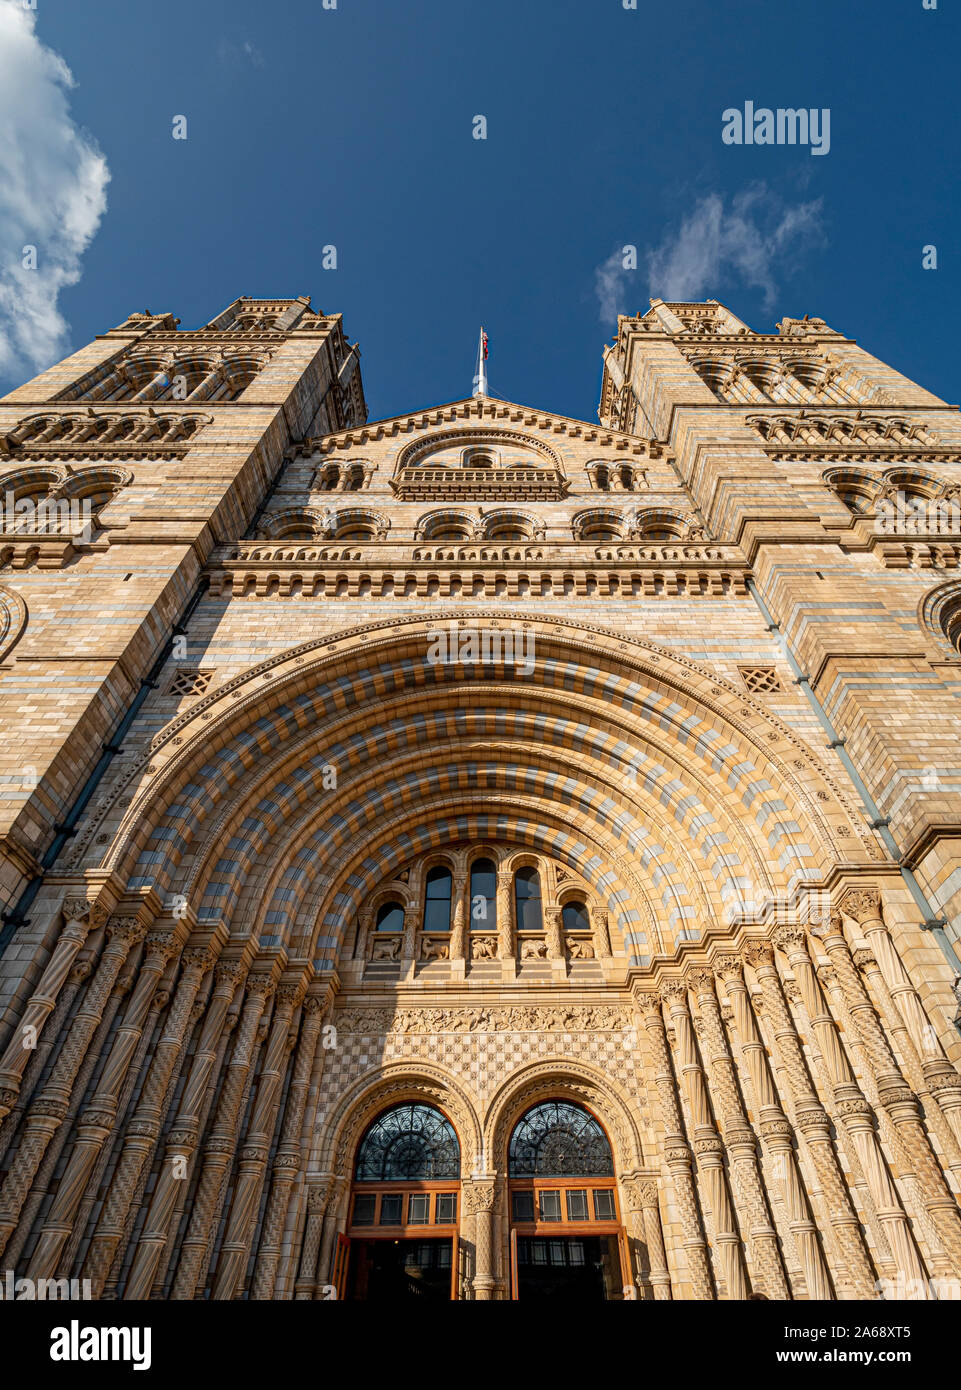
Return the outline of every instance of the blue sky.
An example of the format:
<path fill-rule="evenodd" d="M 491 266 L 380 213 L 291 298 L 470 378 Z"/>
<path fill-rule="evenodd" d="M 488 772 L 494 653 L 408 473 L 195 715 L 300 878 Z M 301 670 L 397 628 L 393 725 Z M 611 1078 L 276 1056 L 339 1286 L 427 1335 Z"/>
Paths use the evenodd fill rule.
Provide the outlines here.
<path fill-rule="evenodd" d="M 650 296 L 722 299 L 753 327 L 769 331 L 781 315 L 817 314 L 949 401 L 957 401 L 959 16 L 952 0 L 926 11 L 921 0 L 811 0 L 802 6 L 762 0 L 639 0 L 636 12 L 616 0 L 338 0 L 335 11 L 310 0 L 36 0 L 36 38 L 0 47 L 0 299 L 0 380 L 7 388 L 139 309 L 170 310 L 195 328 L 239 295 L 311 295 L 315 306 L 343 312 L 348 336 L 360 340 L 370 416 L 381 417 L 469 394 L 478 324 L 489 330 L 491 393 L 572 416 L 595 419 L 602 349 L 622 313 L 647 307 Z M 831 109 L 831 152 L 821 157 L 806 147 L 725 146 L 722 111 L 744 105 Z M 21 269 L 22 245 L 37 244 L 38 272 Z M 71 89 L 38 45 L 56 53 L 74 76 Z M 637 247 L 637 270 L 621 271 L 620 247 Z M 922 246 L 937 246 L 938 270 L 922 270 Z M 322 269 L 322 246 L 337 246 L 337 270 Z M 187 140 L 172 139 L 173 116 L 187 116 Z M 487 116 L 487 141 L 472 138 L 476 114 Z"/>

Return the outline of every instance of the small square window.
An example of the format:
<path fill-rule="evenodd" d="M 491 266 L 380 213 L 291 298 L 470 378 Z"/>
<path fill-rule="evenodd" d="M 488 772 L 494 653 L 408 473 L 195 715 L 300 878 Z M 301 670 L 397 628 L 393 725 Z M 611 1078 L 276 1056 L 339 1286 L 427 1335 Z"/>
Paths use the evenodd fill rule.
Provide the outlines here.
<path fill-rule="evenodd" d="M 529 1191 L 516 1191 L 512 1194 L 513 1210 L 513 1218 L 515 1222 L 534 1222 L 534 1210 L 533 1193 Z"/>
<path fill-rule="evenodd" d="M 583 1266 L 585 1263 L 585 1254 L 583 1241 L 573 1240 L 568 1243 L 568 1251 L 569 1263 L 573 1266 Z"/>
<path fill-rule="evenodd" d="M 456 1194 L 450 1193 L 442 1193 L 437 1195 L 435 1221 L 439 1224 L 453 1224 L 456 1220 L 456 1209 L 457 1203 Z"/>
<path fill-rule="evenodd" d="M 569 1221 L 585 1221 L 589 1219 L 587 1189 L 569 1189 L 566 1194 L 567 1217 Z"/>
<path fill-rule="evenodd" d="M 553 1222 L 561 1220 L 560 1192 L 556 1190 L 549 1190 L 538 1193 L 539 1205 L 539 1220 Z"/>
<path fill-rule="evenodd" d="M 566 1258 L 565 1244 L 561 1241 L 550 1241 L 550 1264 L 562 1266 L 567 1263 Z"/>
<path fill-rule="evenodd" d="M 416 1225 L 429 1224 L 429 1215 L 430 1199 L 429 1194 L 411 1194 L 409 1198 L 407 1219 L 409 1224 Z"/>
<path fill-rule="evenodd" d="M 376 1196 L 372 1194 L 358 1194 L 354 1199 L 353 1224 L 358 1225 L 370 1225 L 374 1224 L 376 1205 Z"/>
<path fill-rule="evenodd" d="M 538 1264 L 547 1264 L 547 1242 L 540 1240 L 534 1240 L 532 1244 L 533 1263 Z"/>
<path fill-rule="evenodd" d="M 450 1269 L 452 1252 L 451 1247 L 446 1241 L 437 1249 L 437 1266 L 441 1269 Z"/>
<path fill-rule="evenodd" d="M 402 1221 L 403 1203 L 403 1196 L 399 1194 L 391 1194 L 382 1196 L 379 1224 L 389 1226 L 400 1225 Z"/>
<path fill-rule="evenodd" d="M 598 1189 L 593 1191 L 593 1195 L 595 1218 L 600 1221 L 613 1220 L 615 1216 L 614 1205 L 614 1195 L 612 1189 Z"/>

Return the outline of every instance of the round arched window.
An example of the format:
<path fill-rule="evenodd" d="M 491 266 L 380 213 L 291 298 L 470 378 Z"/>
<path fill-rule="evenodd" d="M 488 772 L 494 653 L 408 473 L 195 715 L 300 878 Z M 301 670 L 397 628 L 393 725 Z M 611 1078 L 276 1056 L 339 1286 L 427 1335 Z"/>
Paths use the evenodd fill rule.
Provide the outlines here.
<path fill-rule="evenodd" d="M 423 931 L 428 932 L 450 932 L 450 920 L 452 889 L 452 875 L 446 867 L 438 866 L 429 871 L 426 879 L 423 924 Z"/>
<path fill-rule="evenodd" d="M 496 866 L 491 858 L 479 858 L 472 863 L 470 877 L 470 895 L 471 899 L 470 920 L 471 929 L 492 931 L 496 929 L 497 922 L 496 909 Z"/>
<path fill-rule="evenodd" d="M 539 931 L 543 929 L 541 906 L 541 894 L 539 874 L 534 867 L 525 867 L 518 870 L 515 876 L 515 891 L 516 925 L 519 931 Z"/>
<path fill-rule="evenodd" d="M 585 904 L 575 901 L 565 904 L 562 910 L 563 929 L 568 932 L 577 931 L 588 931 L 590 927 L 589 917 Z"/>
<path fill-rule="evenodd" d="M 438 1110 L 426 1105 L 407 1103 L 392 1108 L 384 1113 L 368 1128 L 358 1148 L 355 1170 L 355 1181 L 376 1182 L 406 1182 L 460 1179 L 460 1148 L 453 1127 Z"/>
<path fill-rule="evenodd" d="M 524 1114 L 514 1129 L 509 1145 L 509 1171 L 511 1177 L 547 1176 L 608 1177 L 613 1175 L 613 1158 L 608 1140 L 597 1120 L 582 1107 L 566 1101 L 546 1101 L 535 1106 Z"/>
<path fill-rule="evenodd" d="M 399 902 L 389 902 L 381 905 L 377 912 L 375 929 L 379 931 L 399 933 L 403 931 L 404 925 L 404 908 Z"/>

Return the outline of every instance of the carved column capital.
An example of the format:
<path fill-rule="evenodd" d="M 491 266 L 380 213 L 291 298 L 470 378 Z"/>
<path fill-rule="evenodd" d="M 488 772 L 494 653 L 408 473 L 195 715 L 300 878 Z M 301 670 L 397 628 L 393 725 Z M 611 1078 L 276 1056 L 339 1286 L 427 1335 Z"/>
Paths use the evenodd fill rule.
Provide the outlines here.
<path fill-rule="evenodd" d="M 863 927 L 867 922 L 880 921 L 883 925 L 883 912 L 880 891 L 876 888 L 860 888 L 849 890 L 840 901 L 841 911 L 856 921 Z"/>

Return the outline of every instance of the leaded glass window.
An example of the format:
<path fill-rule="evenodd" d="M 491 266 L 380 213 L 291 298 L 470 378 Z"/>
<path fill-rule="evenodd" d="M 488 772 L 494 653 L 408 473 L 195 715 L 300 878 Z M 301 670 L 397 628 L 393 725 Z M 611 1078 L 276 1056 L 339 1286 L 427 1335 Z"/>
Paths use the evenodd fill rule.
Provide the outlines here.
<path fill-rule="evenodd" d="M 496 929 L 497 922 L 496 909 L 496 869 L 493 861 L 488 858 L 479 858 L 472 864 L 470 878 L 470 896 L 471 900 L 470 921 L 471 929 L 492 931 Z"/>
<path fill-rule="evenodd" d="M 440 1112 L 429 1106 L 414 1104 L 404 1104 L 388 1110 L 367 1129 L 358 1150 L 355 1173 L 356 1181 L 399 1182 L 460 1179 L 460 1157 L 459 1144 L 453 1128 Z"/>
<path fill-rule="evenodd" d="M 609 1143 L 599 1123 L 585 1109 L 565 1101 L 548 1101 L 535 1106 L 522 1117 L 512 1133 L 509 1150 L 510 1177 L 549 1176 L 585 1176 L 602 1177 L 613 1176 L 613 1161 Z"/>

